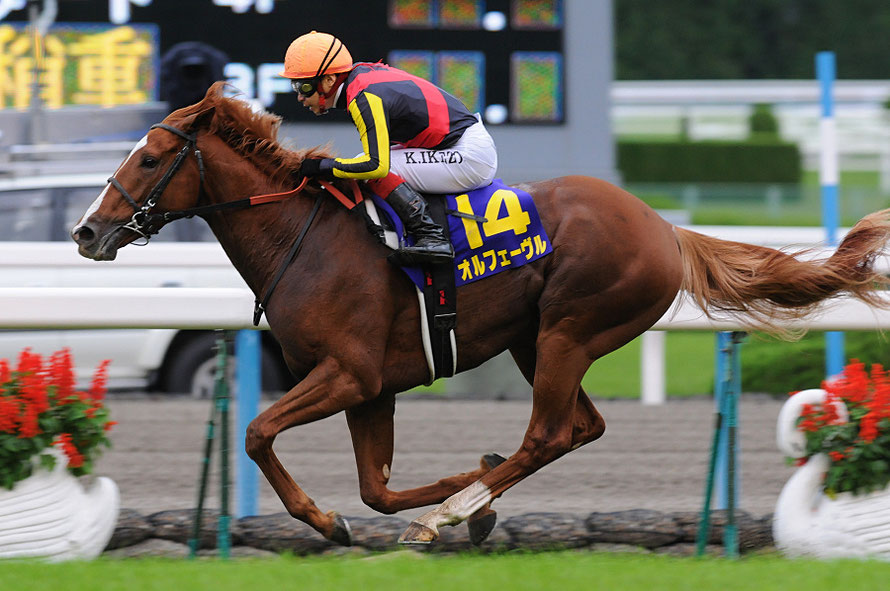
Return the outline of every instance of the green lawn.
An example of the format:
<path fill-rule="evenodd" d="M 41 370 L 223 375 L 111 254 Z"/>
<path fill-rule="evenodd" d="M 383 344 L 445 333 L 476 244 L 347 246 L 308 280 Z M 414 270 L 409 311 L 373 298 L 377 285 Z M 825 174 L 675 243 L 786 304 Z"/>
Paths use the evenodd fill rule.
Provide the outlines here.
<path fill-rule="evenodd" d="M 741 347 L 742 385 L 744 392 L 764 392 L 776 395 L 783 395 L 799 389 L 819 387 L 824 375 L 824 332 L 811 332 L 798 342 L 787 342 L 760 334 L 750 335 Z M 666 388 L 668 396 L 675 397 L 709 395 L 714 392 L 715 348 L 716 334 L 709 332 L 691 332 L 671 331 L 666 334 Z M 639 338 L 594 363 L 581 382 L 588 393 L 597 398 L 639 398 L 641 390 L 641 339 Z M 845 335 L 845 353 L 847 359 L 858 358 L 868 365 L 878 363 L 890 368 L 890 335 L 858 332 Z M 444 394 L 448 387 L 447 380 L 439 380 L 427 388 L 415 388 L 412 392 Z"/>
<path fill-rule="evenodd" d="M 686 396 L 713 393 L 715 336 L 712 332 L 667 332 L 665 361 L 667 393 L 672 396 Z M 608 398 L 623 397 L 633 398 L 640 396 L 641 352 L 641 339 L 637 338 L 627 345 L 599 360 L 593 365 L 582 381 L 582 385 L 591 396 Z"/>
<path fill-rule="evenodd" d="M 672 591 L 677 590 L 836 591 L 840 589 L 882 589 L 890 577 L 890 564 L 870 561 L 790 561 L 774 555 L 750 557 L 735 561 L 723 559 L 683 559 L 660 556 L 563 551 L 543 553 L 511 553 L 490 555 L 428 556 L 407 551 L 366 557 L 284 557 L 266 560 L 213 561 L 134 560 L 52 564 L 0 562 L 0 588 L 13 590 L 42 591 L 150 590 L 203 591 L 298 589 L 391 591 L 424 589 L 466 591 L 477 590 L 545 590 Z"/>

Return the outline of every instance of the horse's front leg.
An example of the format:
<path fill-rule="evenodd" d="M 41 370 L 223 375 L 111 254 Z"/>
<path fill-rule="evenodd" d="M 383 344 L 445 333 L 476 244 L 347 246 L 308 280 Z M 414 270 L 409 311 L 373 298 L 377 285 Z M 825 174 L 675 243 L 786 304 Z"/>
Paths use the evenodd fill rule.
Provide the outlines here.
<path fill-rule="evenodd" d="M 309 496 L 305 494 L 283 467 L 273 451 L 273 443 L 277 435 L 288 428 L 322 419 L 354 406 L 375 395 L 367 381 L 359 379 L 356 374 L 338 360 L 329 357 L 314 368 L 302 381 L 250 423 L 246 435 L 246 452 L 258 465 L 291 516 L 308 524 L 328 539 L 344 545 L 351 545 L 351 535 L 346 521 L 336 512 L 322 513 Z"/>

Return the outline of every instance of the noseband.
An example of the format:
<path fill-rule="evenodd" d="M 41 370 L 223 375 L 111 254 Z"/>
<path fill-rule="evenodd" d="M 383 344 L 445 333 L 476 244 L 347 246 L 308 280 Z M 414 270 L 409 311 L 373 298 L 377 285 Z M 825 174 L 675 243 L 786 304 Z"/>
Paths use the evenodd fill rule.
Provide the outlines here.
<path fill-rule="evenodd" d="M 162 123 L 152 125 L 150 129 L 163 129 L 186 140 L 185 144 L 177 154 L 171 164 L 157 184 L 152 189 L 141 207 L 113 175 L 108 181 L 134 209 L 134 214 L 128 223 L 124 224 L 121 228 L 133 231 L 148 241 L 152 235 L 157 234 L 162 227 L 174 218 L 167 214 L 155 214 L 151 213 L 172 178 L 181 167 L 189 153 L 192 149 L 197 159 L 200 179 L 199 184 L 199 198 L 203 191 L 204 177 L 204 167 L 202 155 L 196 144 L 196 133 L 187 133 L 176 128 Z"/>

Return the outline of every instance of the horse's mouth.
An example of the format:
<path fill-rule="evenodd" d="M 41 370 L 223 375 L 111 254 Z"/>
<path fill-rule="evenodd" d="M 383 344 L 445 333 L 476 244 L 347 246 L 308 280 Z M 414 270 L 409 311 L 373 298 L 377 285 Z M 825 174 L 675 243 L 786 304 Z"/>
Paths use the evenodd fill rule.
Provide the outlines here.
<path fill-rule="evenodd" d="M 78 253 L 82 256 L 97 261 L 110 261 L 115 260 L 118 250 L 123 246 L 132 241 L 132 237 L 128 236 L 129 233 L 120 231 L 123 227 L 118 227 L 108 233 L 99 240 L 90 244 L 81 244 L 78 249 Z"/>

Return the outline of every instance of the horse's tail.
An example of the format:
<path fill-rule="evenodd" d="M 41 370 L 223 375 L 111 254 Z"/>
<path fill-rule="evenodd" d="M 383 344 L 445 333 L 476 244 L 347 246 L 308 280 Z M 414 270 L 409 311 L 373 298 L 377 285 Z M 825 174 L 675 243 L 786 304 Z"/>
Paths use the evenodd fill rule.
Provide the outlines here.
<path fill-rule="evenodd" d="M 808 252 L 802 251 L 791 254 L 770 248 L 718 239 L 681 228 L 675 229 L 684 267 L 684 275 L 681 289 L 689 293 L 709 317 L 715 312 L 723 312 L 750 325 L 776 333 L 789 334 L 779 326 L 782 321 L 802 318 L 812 311 L 821 301 L 847 293 L 873 306 L 888 307 L 888 301 L 878 295 L 880 290 L 890 285 L 888 278 L 873 271 L 874 261 L 883 251 L 890 234 L 890 209 L 870 214 L 856 223 L 829 259 L 803 260 L 795 257 Z"/>

